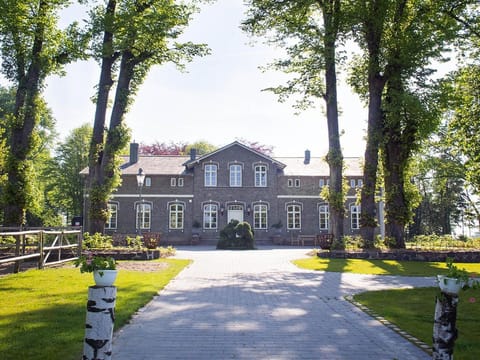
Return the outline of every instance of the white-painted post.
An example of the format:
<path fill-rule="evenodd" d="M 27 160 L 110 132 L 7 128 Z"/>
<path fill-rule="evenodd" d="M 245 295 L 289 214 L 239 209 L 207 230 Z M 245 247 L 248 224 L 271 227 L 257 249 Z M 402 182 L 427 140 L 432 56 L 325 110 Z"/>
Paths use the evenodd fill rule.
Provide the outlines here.
<path fill-rule="evenodd" d="M 441 295 L 436 297 L 435 312 L 434 316 L 432 356 L 432 360 L 453 360 L 453 354 L 455 341 L 457 337 L 456 321 L 457 313 L 458 295 L 442 292 Z"/>
<path fill-rule="evenodd" d="M 83 360 L 112 360 L 112 342 L 114 323 L 114 314 L 117 288 L 114 286 L 90 286 L 88 292 L 88 296 L 84 345 L 83 356 Z"/>

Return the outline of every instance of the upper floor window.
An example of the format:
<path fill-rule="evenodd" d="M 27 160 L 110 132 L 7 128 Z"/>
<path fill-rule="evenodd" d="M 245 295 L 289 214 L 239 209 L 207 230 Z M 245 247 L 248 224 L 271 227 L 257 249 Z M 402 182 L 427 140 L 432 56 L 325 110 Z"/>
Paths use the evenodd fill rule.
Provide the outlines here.
<path fill-rule="evenodd" d="M 357 181 L 357 185 L 358 187 L 362 187 L 363 185 L 363 179 L 358 179 Z"/>
<path fill-rule="evenodd" d="M 299 205 L 288 205 L 287 208 L 287 229 L 292 230 L 297 230 L 301 229 L 301 206 Z"/>
<path fill-rule="evenodd" d="M 293 187 L 293 179 L 288 179 L 287 182 L 287 186 L 289 187 Z"/>
<path fill-rule="evenodd" d="M 171 204 L 169 207 L 169 228 L 172 229 L 183 229 L 184 223 L 184 205 L 182 204 Z"/>
<path fill-rule="evenodd" d="M 117 228 L 118 208 L 118 204 L 116 203 L 108 203 L 109 218 L 108 219 L 105 225 L 106 230 L 107 229 L 115 229 Z"/>
<path fill-rule="evenodd" d="M 144 181 L 144 185 L 147 187 L 151 187 L 151 177 L 146 177 Z"/>
<path fill-rule="evenodd" d="M 254 169 L 255 175 L 255 187 L 266 187 L 267 185 L 267 166 L 265 165 L 256 165 Z"/>
<path fill-rule="evenodd" d="M 360 214 L 361 210 L 360 205 L 351 205 L 350 208 L 351 228 L 352 229 L 359 229 L 360 227 Z"/>
<path fill-rule="evenodd" d="M 139 229 L 150 229 L 151 227 L 151 209 L 152 207 L 150 203 L 137 203 L 136 208 L 136 228 Z"/>
<path fill-rule="evenodd" d="M 176 178 L 171 178 L 170 181 L 171 182 L 170 186 L 172 187 L 176 187 Z"/>
<path fill-rule="evenodd" d="M 183 187 L 184 185 L 184 179 L 182 178 L 178 178 L 177 183 L 178 187 Z"/>
<path fill-rule="evenodd" d="M 205 206 L 204 204 L 203 215 L 203 219 L 204 229 L 217 229 L 218 205 L 214 204 L 206 204 Z"/>
<path fill-rule="evenodd" d="M 322 188 L 325 186 L 325 179 L 321 178 L 320 180 L 319 178 L 319 187 Z"/>
<path fill-rule="evenodd" d="M 258 205 L 254 205 L 253 209 L 254 223 L 254 229 L 267 229 L 267 223 L 268 213 L 267 211 L 268 209 L 266 204 L 256 204 Z"/>
<path fill-rule="evenodd" d="M 355 179 L 351 179 L 350 182 L 350 187 L 353 188 L 356 186 L 356 182 Z"/>
<path fill-rule="evenodd" d="M 204 182 L 205 186 L 217 186 L 217 165 L 213 164 L 209 164 L 205 165 L 205 180 Z"/>
<path fill-rule="evenodd" d="M 324 204 L 319 206 L 319 229 L 322 230 L 328 230 L 329 226 L 329 206 L 326 204 Z"/>
<path fill-rule="evenodd" d="M 230 186 L 233 187 L 241 187 L 242 185 L 242 166 L 238 164 L 233 164 L 235 165 L 230 165 Z"/>
<path fill-rule="evenodd" d="M 300 187 L 300 179 L 295 179 L 295 187 Z"/>

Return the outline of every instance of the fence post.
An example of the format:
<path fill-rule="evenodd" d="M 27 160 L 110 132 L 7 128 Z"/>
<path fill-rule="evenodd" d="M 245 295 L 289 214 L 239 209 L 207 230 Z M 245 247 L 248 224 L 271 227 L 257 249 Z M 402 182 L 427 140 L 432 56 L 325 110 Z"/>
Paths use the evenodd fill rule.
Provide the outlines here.
<path fill-rule="evenodd" d="M 453 360 L 453 353 L 455 341 L 458 333 L 456 328 L 457 306 L 459 300 L 457 295 L 441 292 L 441 294 L 436 297 L 436 301 L 434 318 L 432 356 L 432 360 Z"/>
<path fill-rule="evenodd" d="M 16 237 L 15 256 L 16 257 L 20 256 L 21 241 L 22 237 L 21 233 Z M 14 262 L 14 266 L 13 273 L 18 273 L 20 269 L 20 260 L 18 260 Z"/>
<path fill-rule="evenodd" d="M 114 323 L 114 313 L 117 289 L 115 286 L 90 286 L 88 292 L 88 296 L 86 320 L 84 344 L 83 357 L 84 360 L 112 360 L 112 342 Z"/>
<path fill-rule="evenodd" d="M 39 235 L 39 251 L 40 257 L 39 255 L 38 269 L 43 269 L 44 267 L 44 231 L 42 230 L 40 230 Z"/>

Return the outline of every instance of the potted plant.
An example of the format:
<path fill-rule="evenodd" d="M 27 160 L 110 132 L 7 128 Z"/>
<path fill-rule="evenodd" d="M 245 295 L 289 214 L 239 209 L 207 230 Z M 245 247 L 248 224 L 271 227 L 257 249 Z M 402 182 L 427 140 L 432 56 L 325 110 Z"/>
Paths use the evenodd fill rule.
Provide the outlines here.
<path fill-rule="evenodd" d="M 75 260 L 75 266 L 80 268 L 80 273 L 88 272 L 93 273 L 95 284 L 98 286 L 112 286 L 117 276 L 116 263 L 115 259 L 112 257 L 106 257 L 92 254 L 91 252 L 87 252 L 86 254 L 82 254 L 79 258 Z"/>
<path fill-rule="evenodd" d="M 465 269 L 461 269 L 454 265 L 452 258 L 446 258 L 446 263 L 448 270 L 445 275 L 437 275 L 437 281 L 440 288 L 442 292 L 453 294 L 458 294 L 461 289 L 464 288 L 473 287 L 477 285 L 477 281 L 472 278 L 469 273 Z"/>

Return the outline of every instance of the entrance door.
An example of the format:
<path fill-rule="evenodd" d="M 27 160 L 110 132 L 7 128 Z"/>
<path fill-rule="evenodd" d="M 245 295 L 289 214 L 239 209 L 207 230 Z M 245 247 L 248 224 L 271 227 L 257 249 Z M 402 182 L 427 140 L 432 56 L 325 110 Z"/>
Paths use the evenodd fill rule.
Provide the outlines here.
<path fill-rule="evenodd" d="M 231 220 L 236 220 L 240 222 L 243 222 L 243 214 L 244 216 L 243 206 L 241 205 L 228 205 L 227 220 L 229 224 Z"/>

